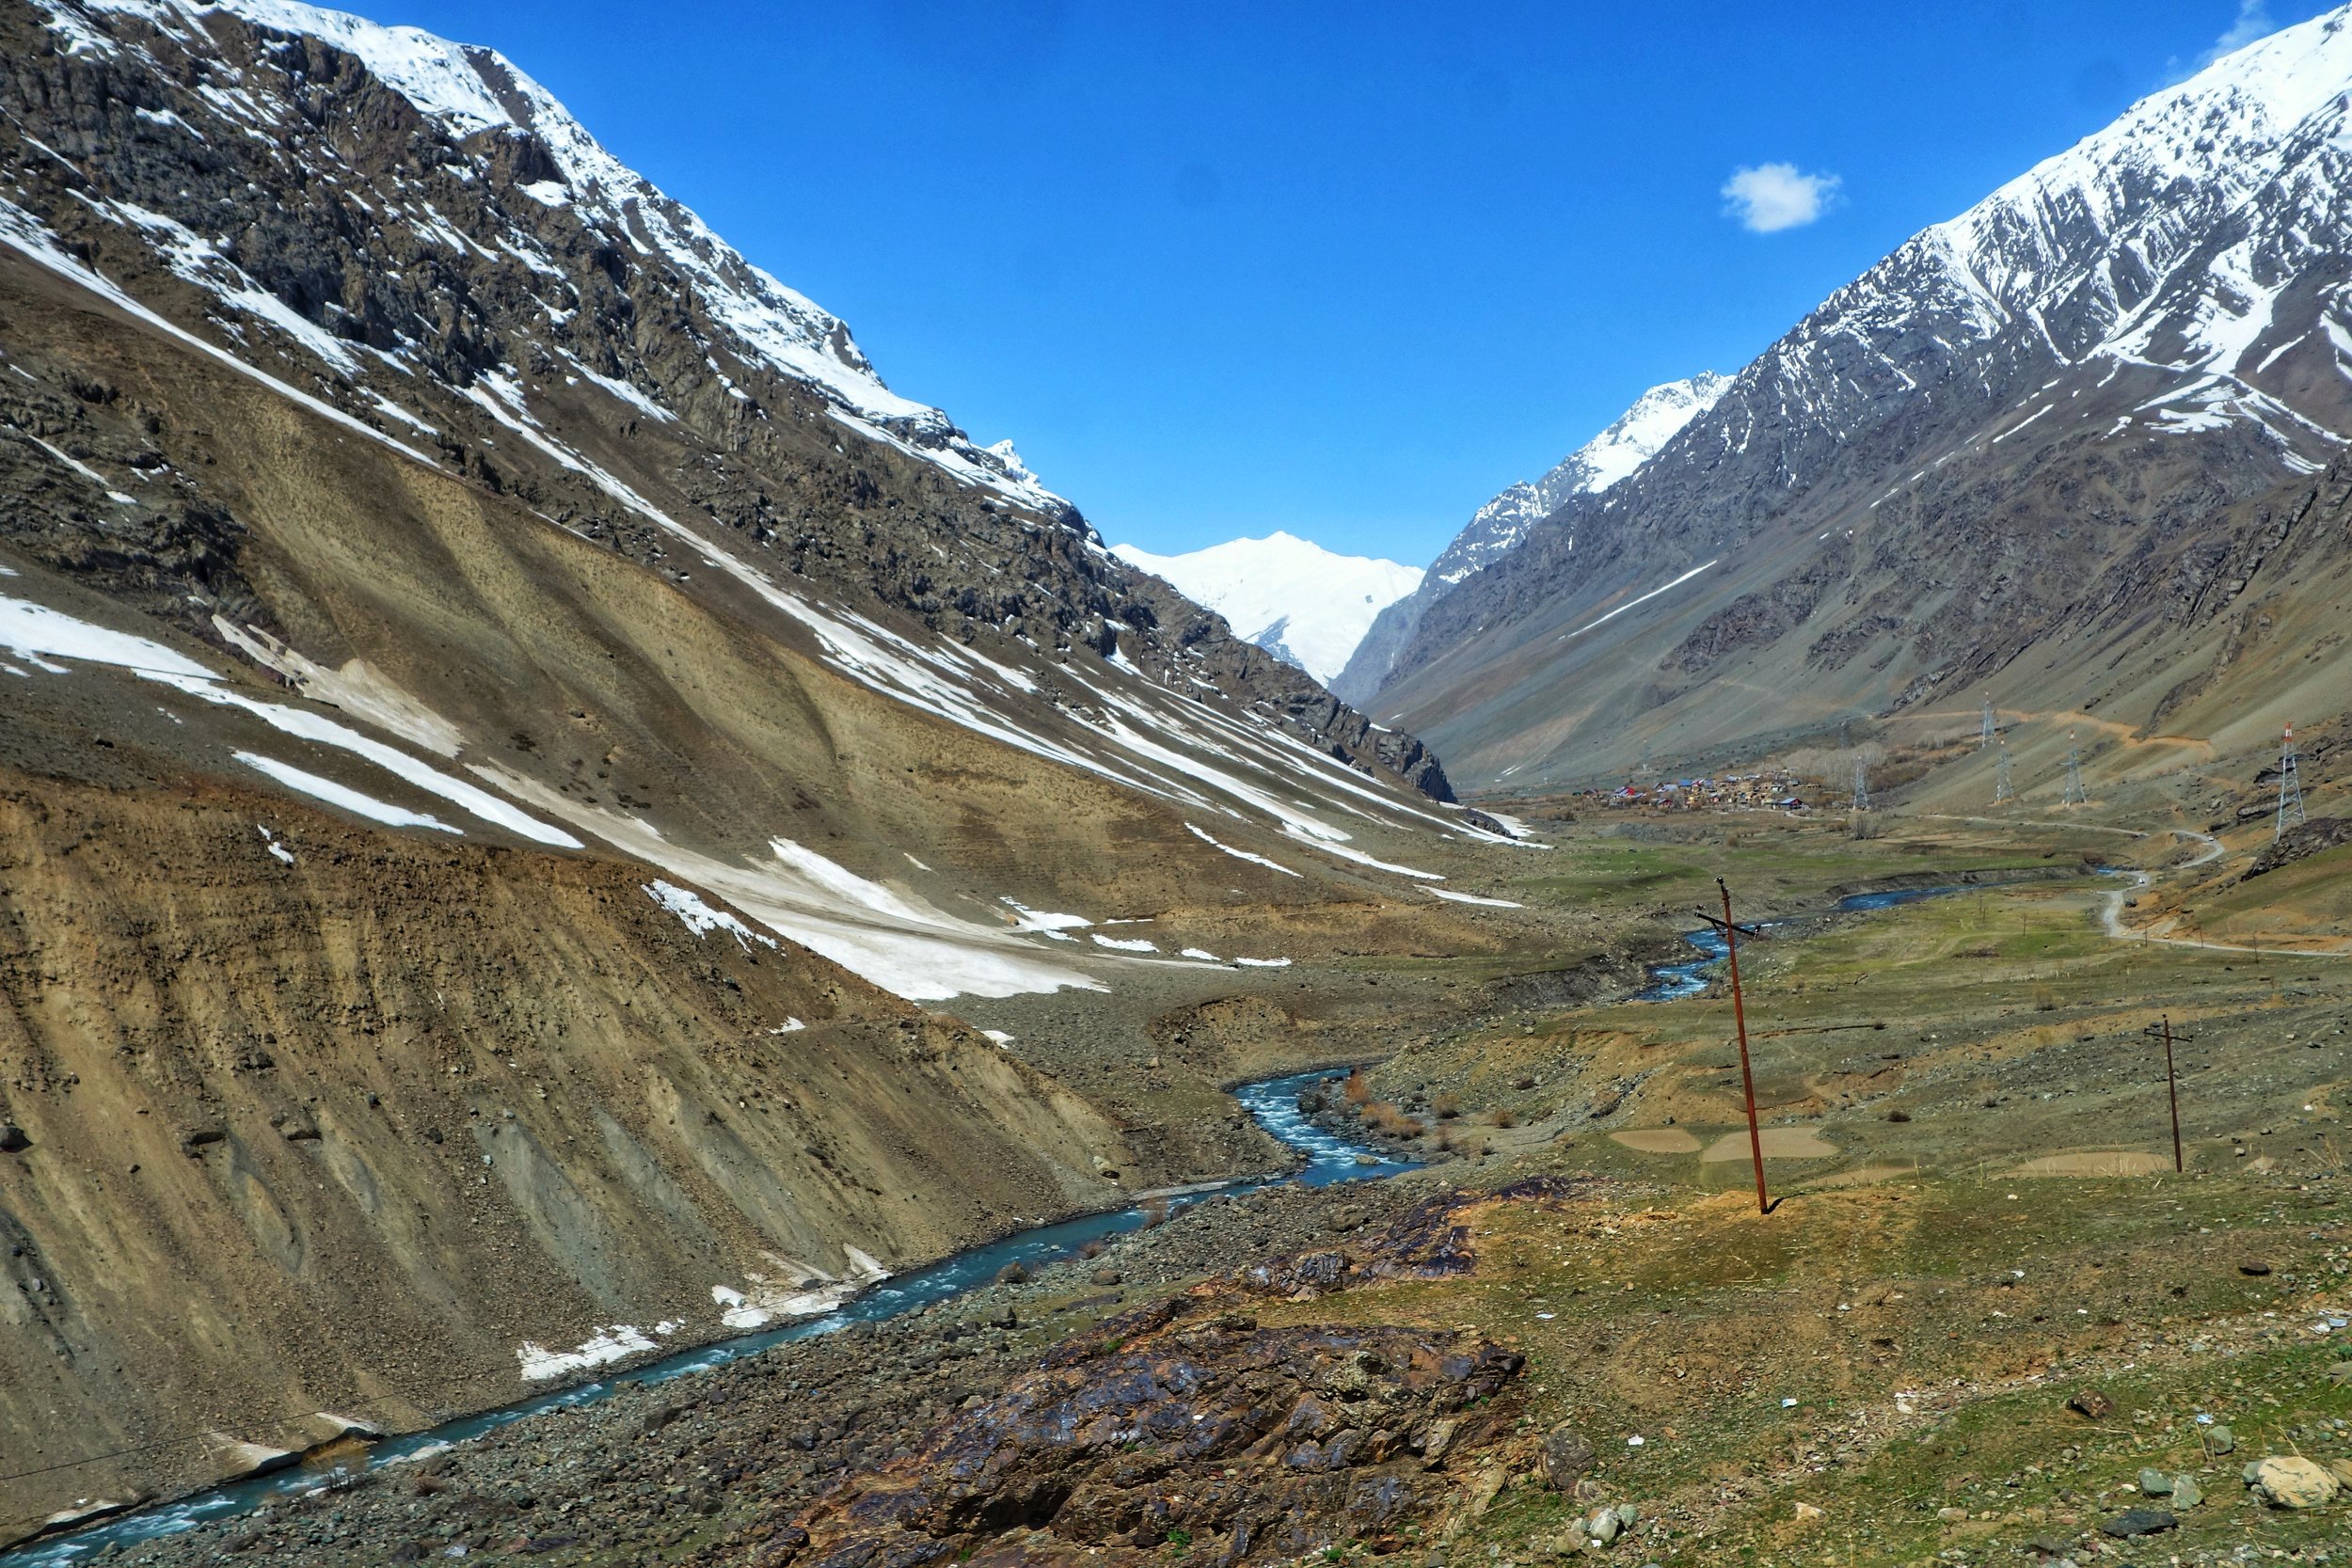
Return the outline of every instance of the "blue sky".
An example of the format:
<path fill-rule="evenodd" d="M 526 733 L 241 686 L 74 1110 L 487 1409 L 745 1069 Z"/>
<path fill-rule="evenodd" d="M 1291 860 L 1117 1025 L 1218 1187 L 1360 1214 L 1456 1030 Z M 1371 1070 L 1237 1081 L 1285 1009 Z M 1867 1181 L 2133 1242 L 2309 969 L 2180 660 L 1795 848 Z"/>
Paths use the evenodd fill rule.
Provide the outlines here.
<path fill-rule="evenodd" d="M 603 141 L 782 278 L 845 318 L 896 390 L 940 405 L 983 443 L 1010 436 L 1047 483 L 1076 501 L 1110 538 L 1173 552 L 1280 527 L 1343 550 L 1426 563 L 1487 495 L 1549 466 L 1659 380 L 1740 366 L 1878 256 L 2187 71 L 2233 28 L 2258 32 L 2317 13 L 2311 0 L 2053 0 L 2038 4 L 1380 5 L 870 0 L 859 4 L 644 4 L 642 0 L 382 0 L 369 14 L 499 48 L 558 93 Z M 1725 210 L 1735 171 L 1780 165 L 1836 181 L 1818 218 L 1756 233 Z M 1747 182 L 1779 221 L 1804 216 L 1804 188 L 1774 171 Z"/>

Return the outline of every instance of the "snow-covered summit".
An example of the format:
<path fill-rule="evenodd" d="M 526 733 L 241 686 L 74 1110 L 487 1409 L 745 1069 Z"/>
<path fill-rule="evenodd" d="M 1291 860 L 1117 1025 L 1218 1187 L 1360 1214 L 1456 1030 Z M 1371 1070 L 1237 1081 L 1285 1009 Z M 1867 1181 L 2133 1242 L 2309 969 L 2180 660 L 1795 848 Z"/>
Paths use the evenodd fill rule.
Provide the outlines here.
<path fill-rule="evenodd" d="M 1705 371 L 1695 376 L 1650 388 L 1614 421 L 1536 481 L 1516 483 L 1483 505 L 1429 571 L 1435 580 L 1450 588 L 1516 545 L 1526 530 L 1576 494 L 1605 492 L 1635 472 L 1692 420 L 1713 406 L 1732 382 L 1727 376 Z"/>
<path fill-rule="evenodd" d="M 705 319 L 740 353 L 819 391 L 846 421 L 880 432 L 968 482 L 985 484 L 1030 504 L 1057 509 L 1064 504 L 1025 468 L 1009 468 L 1000 452 L 972 443 L 941 410 L 891 392 L 842 321 L 739 255 L 698 216 L 611 154 L 549 91 L 497 51 L 291 0 L 35 0 L 68 51 L 103 56 L 131 47 L 103 25 L 113 17 L 132 17 L 194 44 L 207 42 L 206 16 L 224 12 L 277 33 L 317 40 L 348 55 L 455 142 L 496 136 L 528 137 L 545 150 L 548 177 L 521 186 L 529 198 L 549 207 L 570 206 L 584 221 L 630 249 L 675 267 L 693 291 Z M 261 134 L 267 129 L 267 112 L 240 88 L 227 88 L 215 99 Z M 528 255 L 535 248 L 518 237 L 514 249 Z"/>
<path fill-rule="evenodd" d="M 1422 570 L 1386 560 L 1341 555 L 1279 530 L 1265 538 L 1243 538 L 1176 556 L 1158 556 L 1132 545 L 1116 546 L 1113 554 L 1165 579 L 1194 601 L 1224 615 L 1235 633 L 1327 682 L 1341 671 L 1381 610 L 1412 592 L 1422 581 Z"/>

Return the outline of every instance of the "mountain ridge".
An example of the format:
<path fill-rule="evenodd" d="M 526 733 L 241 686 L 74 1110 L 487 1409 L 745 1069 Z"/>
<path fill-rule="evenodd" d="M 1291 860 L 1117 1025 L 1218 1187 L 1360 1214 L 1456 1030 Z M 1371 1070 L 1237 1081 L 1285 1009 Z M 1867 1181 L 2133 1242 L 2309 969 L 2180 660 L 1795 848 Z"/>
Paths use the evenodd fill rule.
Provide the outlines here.
<path fill-rule="evenodd" d="M 1355 693 L 1349 701 L 1371 701 L 1388 676 L 1399 650 L 1409 641 L 1428 606 L 1519 543 L 1528 531 L 1575 496 L 1602 493 L 1633 474 L 1684 425 L 1715 404 L 1731 380 L 1709 371 L 1649 388 L 1612 423 L 1534 482 L 1517 482 L 1483 504 L 1428 570 L 1416 591 L 1383 610 L 1330 684 L 1334 692 Z"/>
<path fill-rule="evenodd" d="M 2198 559 L 2200 524 L 2330 464 L 2352 420 L 2340 341 L 2346 274 L 2344 91 L 2352 83 L 2352 12 L 2340 8 L 2241 49 L 2003 185 L 1960 216 L 1925 229 L 1819 307 L 1734 377 L 1719 401 L 1605 496 L 1574 496 L 1422 614 L 1375 704 L 1384 721 L 1430 728 L 1470 778 L 1489 785 L 1515 766 L 1564 777 L 1608 776 L 1664 744 L 1708 748 L 1904 707 L 2011 665 L 2026 648 L 2100 621 L 2153 650 L 2151 558 Z M 1767 671 L 1780 701 L 1741 705 L 1699 688 L 1741 665 Z M 1589 633 L 1586 624 L 1671 582 L 1683 585 Z"/>

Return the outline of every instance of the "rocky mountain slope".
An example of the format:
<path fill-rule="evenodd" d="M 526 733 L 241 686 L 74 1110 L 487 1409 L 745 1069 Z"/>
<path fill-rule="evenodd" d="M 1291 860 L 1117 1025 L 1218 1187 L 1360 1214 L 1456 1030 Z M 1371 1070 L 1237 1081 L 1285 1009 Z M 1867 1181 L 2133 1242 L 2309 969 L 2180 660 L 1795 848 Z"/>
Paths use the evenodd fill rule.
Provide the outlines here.
<path fill-rule="evenodd" d="M 1006 447 L 971 442 L 940 412 L 889 391 L 845 329 L 617 163 L 546 91 L 496 54 L 278 0 L 7 0 L 0 4 L 0 1520 L 209 1477 L 300 1442 L 320 1411 L 389 1426 L 509 1398 L 644 1346 L 732 1332 L 1014 1224 L 1220 1172 L 1267 1150 L 1247 1126 L 1200 1112 L 1212 1085 L 1124 1069 L 1148 1013 L 1353 947 L 1452 944 L 1468 929 L 1439 873 L 1406 864 L 1485 837 L 1455 809 L 1438 762 L 1104 548 Z M 1104 1063 L 1083 1096 L 1042 1067 L 1009 1009 L 1055 998 L 1058 1059 Z"/>
<path fill-rule="evenodd" d="M 2233 54 L 1899 248 L 1770 347 L 1637 471 L 1606 492 L 1569 497 L 1509 549 L 1425 610 L 1379 695 L 1382 718 L 1425 728 L 1474 781 L 1607 778 L 1650 755 L 1701 757 L 1820 731 L 1848 717 L 1968 702 L 1984 682 L 2003 707 L 2111 710 L 2127 730 L 2235 721 L 2270 727 L 2303 693 L 2232 684 L 2229 647 L 2271 627 L 2341 612 L 2328 551 L 2289 581 L 2275 561 L 2352 426 L 2346 88 L 2352 88 L 2352 25 L 2339 9 Z M 2185 718 L 2191 689 L 2213 705 Z"/>
<path fill-rule="evenodd" d="M 1424 573 L 1391 561 L 1338 554 L 1280 531 L 1262 539 L 1240 539 L 1175 556 L 1156 555 L 1131 545 L 1114 546 L 1113 553 L 1133 566 L 1161 578 L 1191 600 L 1223 615 L 1236 634 L 1323 681 L 1331 681 L 1346 664 L 1377 615 L 1420 586 Z"/>
<path fill-rule="evenodd" d="M 1599 494 L 1631 475 L 1690 420 L 1712 406 L 1730 384 L 1729 378 L 1709 372 L 1650 388 L 1607 428 L 1534 482 L 1517 482 L 1483 505 L 1428 571 L 1415 592 L 1386 609 L 1359 641 L 1343 671 L 1331 683 L 1335 692 L 1356 692 L 1355 701 L 1371 699 L 1387 679 L 1399 650 L 1410 640 L 1428 606 L 1517 546 L 1532 528 L 1576 497 Z"/>

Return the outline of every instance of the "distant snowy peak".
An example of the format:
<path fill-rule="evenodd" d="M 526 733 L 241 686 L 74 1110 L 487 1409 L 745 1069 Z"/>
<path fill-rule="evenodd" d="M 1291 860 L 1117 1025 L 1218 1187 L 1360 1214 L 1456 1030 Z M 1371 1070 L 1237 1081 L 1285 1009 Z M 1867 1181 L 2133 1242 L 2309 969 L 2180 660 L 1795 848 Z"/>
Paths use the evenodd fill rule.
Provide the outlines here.
<path fill-rule="evenodd" d="M 1693 420 L 1714 406 L 1733 382 L 1731 378 L 1709 371 L 1648 389 L 1613 423 L 1535 482 L 1517 482 L 1484 505 L 1431 568 L 1431 577 L 1451 587 L 1514 546 L 1529 529 L 1574 495 L 1604 492 L 1634 473 Z"/>
<path fill-rule="evenodd" d="M 1114 555 L 1164 579 L 1196 602 L 1223 615 L 1234 632 L 1327 683 L 1340 673 L 1382 609 L 1412 593 L 1422 580 L 1422 571 L 1385 560 L 1341 555 L 1279 531 L 1264 538 L 1243 538 L 1182 555 L 1159 556 L 1127 544 L 1114 546 Z"/>
<path fill-rule="evenodd" d="M 843 422 L 881 436 L 961 478 L 1051 511 L 1066 505 L 1000 449 L 977 448 L 940 410 L 891 392 L 840 320 L 742 257 L 697 216 L 613 156 L 541 85 L 496 51 L 288 0 L 35 0 L 68 53 L 104 56 L 139 47 L 116 35 L 114 18 L 133 18 L 210 53 L 207 18 L 223 12 L 278 34 L 314 39 L 350 55 L 455 143 L 500 136 L 527 140 L 544 177 L 520 183 L 522 194 L 548 208 L 570 207 L 581 221 L 628 249 L 669 264 L 693 293 L 703 316 L 734 352 L 814 388 L 834 406 Z M 272 108 L 256 98 L 251 82 L 208 88 L 216 103 L 257 135 L 267 134 Z M 535 256 L 539 248 L 518 232 L 510 246 L 516 256 Z"/>
<path fill-rule="evenodd" d="M 1603 492 L 1629 477 L 1694 419 L 1711 408 L 1732 383 L 1729 377 L 1705 371 L 1696 376 L 1651 388 L 1609 427 L 1546 475 L 1537 487 L 1555 507 L 1570 494 Z"/>

